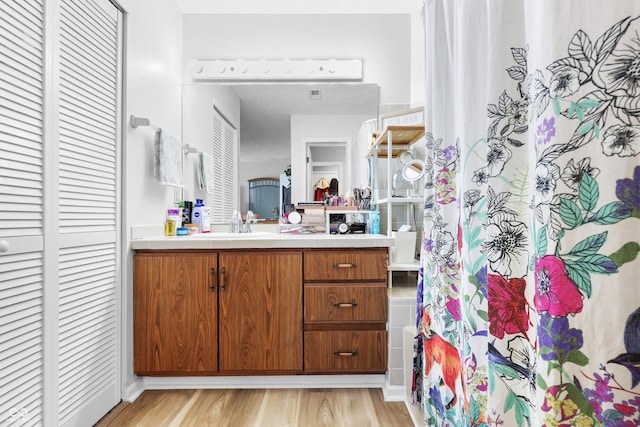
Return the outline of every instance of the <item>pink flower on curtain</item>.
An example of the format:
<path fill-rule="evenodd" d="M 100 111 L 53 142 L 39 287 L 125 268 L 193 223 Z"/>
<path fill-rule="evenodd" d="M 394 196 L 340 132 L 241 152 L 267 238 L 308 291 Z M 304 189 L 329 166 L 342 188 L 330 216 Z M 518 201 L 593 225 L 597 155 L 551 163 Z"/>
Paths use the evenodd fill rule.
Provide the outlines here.
<path fill-rule="evenodd" d="M 449 312 L 454 320 L 459 321 L 461 318 L 461 310 L 460 301 L 456 298 L 452 298 L 451 296 L 447 296 L 448 300 L 447 299 L 446 307 Z"/>
<path fill-rule="evenodd" d="M 582 312 L 583 302 L 582 297 L 575 283 L 570 279 L 566 270 L 564 262 L 557 256 L 547 255 L 535 260 L 535 282 L 536 286 L 535 305 L 538 312 L 546 312 L 552 316 L 565 316 Z"/>
<path fill-rule="evenodd" d="M 524 294 L 526 287 L 526 281 L 522 278 L 513 278 L 508 281 L 503 276 L 492 274 L 488 274 L 488 312 L 489 328 L 491 335 L 501 339 L 507 334 L 521 333 L 527 337 L 526 331 L 529 329 L 529 317 L 527 311 L 527 302 Z"/>

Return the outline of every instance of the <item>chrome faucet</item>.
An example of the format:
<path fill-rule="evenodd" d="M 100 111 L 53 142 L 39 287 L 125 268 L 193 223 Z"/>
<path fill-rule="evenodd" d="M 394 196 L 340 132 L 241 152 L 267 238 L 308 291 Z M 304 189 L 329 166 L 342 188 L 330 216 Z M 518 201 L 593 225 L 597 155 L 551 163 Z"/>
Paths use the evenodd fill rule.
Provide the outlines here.
<path fill-rule="evenodd" d="M 241 213 L 237 210 L 235 210 L 232 215 L 230 223 L 230 227 L 229 232 L 232 233 L 238 233 L 242 232 L 242 220 Z"/>
<path fill-rule="evenodd" d="M 254 224 L 256 221 L 254 213 L 250 210 L 248 210 L 246 215 L 244 228 L 242 232 L 247 233 L 251 233 L 251 230 L 250 225 L 253 221 Z"/>
<path fill-rule="evenodd" d="M 243 225 L 242 216 L 239 210 L 235 210 L 232 215 L 230 223 L 229 233 L 251 233 L 250 224 L 258 222 L 253 212 L 250 210 L 247 212 L 246 217 L 244 224 Z"/>

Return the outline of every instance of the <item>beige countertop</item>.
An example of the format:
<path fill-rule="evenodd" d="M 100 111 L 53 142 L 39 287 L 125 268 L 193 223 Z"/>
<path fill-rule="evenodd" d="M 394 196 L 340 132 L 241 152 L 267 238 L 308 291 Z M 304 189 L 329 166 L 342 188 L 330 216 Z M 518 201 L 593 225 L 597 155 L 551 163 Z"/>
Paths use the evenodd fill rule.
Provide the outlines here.
<path fill-rule="evenodd" d="M 131 250 L 168 250 L 191 249 L 228 249 L 277 248 L 351 248 L 392 247 L 395 239 L 382 235 L 360 234 L 334 235 L 326 234 L 305 234 L 293 235 L 259 231 L 254 233 L 237 233 L 217 232 L 187 236 L 168 237 L 160 235 L 133 237 L 131 241 Z"/>

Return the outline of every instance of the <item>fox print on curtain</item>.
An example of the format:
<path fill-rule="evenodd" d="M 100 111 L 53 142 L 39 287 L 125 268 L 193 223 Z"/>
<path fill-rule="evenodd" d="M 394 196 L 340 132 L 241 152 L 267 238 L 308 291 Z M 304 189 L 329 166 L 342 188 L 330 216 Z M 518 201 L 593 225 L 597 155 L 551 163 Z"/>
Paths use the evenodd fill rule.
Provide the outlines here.
<path fill-rule="evenodd" d="M 640 426 L 640 256 L 640 2 L 564 1 L 500 1 L 426 0 L 427 114 L 426 191 L 415 346 L 413 397 L 422 410 L 425 426 Z"/>

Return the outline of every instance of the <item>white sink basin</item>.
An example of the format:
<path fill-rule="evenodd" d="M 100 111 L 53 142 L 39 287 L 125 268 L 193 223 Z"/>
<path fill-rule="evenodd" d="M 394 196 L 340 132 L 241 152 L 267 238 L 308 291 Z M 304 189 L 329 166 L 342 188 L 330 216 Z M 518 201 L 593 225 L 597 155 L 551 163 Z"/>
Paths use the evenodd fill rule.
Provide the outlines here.
<path fill-rule="evenodd" d="M 264 237 L 276 234 L 272 232 L 260 231 L 255 231 L 257 232 L 245 233 L 216 232 L 189 235 L 189 239 L 235 239 Z"/>

